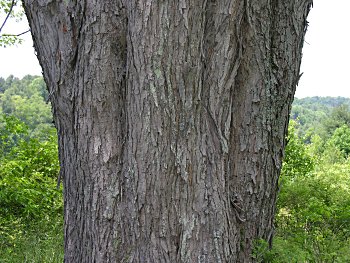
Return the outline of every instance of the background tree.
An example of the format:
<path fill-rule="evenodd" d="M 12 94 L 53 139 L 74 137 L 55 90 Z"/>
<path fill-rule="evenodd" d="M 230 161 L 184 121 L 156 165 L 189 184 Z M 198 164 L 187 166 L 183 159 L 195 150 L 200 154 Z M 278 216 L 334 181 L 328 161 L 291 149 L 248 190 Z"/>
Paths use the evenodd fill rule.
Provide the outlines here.
<path fill-rule="evenodd" d="M 343 125 L 335 130 L 330 140 L 330 142 L 335 144 L 343 154 L 346 159 L 349 155 L 350 151 L 350 128 L 349 126 L 344 124 L 345 125 Z"/>
<path fill-rule="evenodd" d="M 63 237 L 62 233 L 63 223 L 63 211 L 62 188 L 57 188 L 57 180 L 59 169 L 56 128 L 53 127 L 50 106 L 47 102 L 47 92 L 45 83 L 42 77 L 36 76 L 26 76 L 20 79 L 10 75 L 7 79 L 0 78 L 0 245 L 1 249 L 0 254 L 1 262 L 7 263 L 26 262 L 63 262 Z"/>
<path fill-rule="evenodd" d="M 296 125 L 297 125 L 295 121 L 291 120 L 289 124 L 288 141 L 286 148 L 284 159 L 283 168 L 283 175 L 286 176 L 292 177 L 309 174 L 314 168 L 314 160 L 309 154 L 306 147 L 304 145 L 302 140 L 297 136 L 296 131 Z"/>
<path fill-rule="evenodd" d="M 310 142 L 310 136 L 314 133 L 316 133 L 324 139 L 328 139 L 333 133 L 335 129 L 346 123 L 350 122 L 348 110 L 350 105 L 350 99 L 342 97 L 309 97 L 300 99 L 295 98 L 293 102 L 293 106 L 291 114 L 291 118 L 296 120 L 300 126 L 297 128 L 299 137 L 304 137 L 306 141 Z"/>
<path fill-rule="evenodd" d="M 313 133 L 310 141 L 306 145 L 298 135 L 297 129 L 301 127 L 292 120 L 289 128 L 288 139 L 280 183 L 281 191 L 278 197 L 278 211 L 276 221 L 276 234 L 273 249 L 268 251 L 262 242 L 259 247 L 260 257 L 269 262 L 349 262 L 350 254 L 349 248 L 350 240 L 349 218 L 350 192 L 350 170 L 349 159 L 345 160 L 350 138 L 349 128 L 345 125 L 337 129 L 329 140 L 322 139 L 317 133 Z M 317 108 L 319 103 L 314 101 L 305 107 L 308 108 L 312 105 Z M 335 103 L 337 97 L 325 103 L 329 106 L 329 102 Z M 325 128 L 321 126 L 320 129 L 314 129 L 322 132 Z"/>
<path fill-rule="evenodd" d="M 12 76 L 10 76 L 0 84 L 0 112 L 18 118 L 28 126 L 31 137 L 46 137 L 44 130 L 45 130 L 49 136 L 52 125 L 52 119 L 51 106 L 47 103 L 48 95 L 45 83 L 42 77 L 36 76 L 26 76 L 21 80 Z"/>
<path fill-rule="evenodd" d="M 298 79 L 302 47 L 307 24 L 306 19 L 312 1 L 181 1 L 177 2 L 159 1 L 54 1 L 50 2 L 23 0 L 38 56 L 48 87 L 59 138 L 59 151 L 64 188 L 65 224 L 65 262 L 250 262 L 254 239 L 271 240 L 273 233 L 273 220 L 278 180 L 290 107 Z"/>
<path fill-rule="evenodd" d="M 334 132 L 339 128 L 345 125 L 349 127 L 350 127 L 350 115 L 349 106 L 346 104 L 341 104 L 333 109 L 329 117 L 330 118 L 325 119 L 324 124 L 323 124 L 327 138 L 331 137 Z"/>

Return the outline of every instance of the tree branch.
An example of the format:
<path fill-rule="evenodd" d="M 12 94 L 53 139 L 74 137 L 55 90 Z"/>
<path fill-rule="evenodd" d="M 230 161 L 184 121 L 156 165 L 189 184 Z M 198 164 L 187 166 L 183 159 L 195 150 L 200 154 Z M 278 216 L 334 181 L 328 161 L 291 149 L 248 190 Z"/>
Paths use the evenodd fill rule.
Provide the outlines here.
<path fill-rule="evenodd" d="M 12 0 L 11 4 L 10 9 L 2 25 L 1 24 L 0 32 L 0 34 L 7 21 L 12 11 L 15 4 L 15 0 Z"/>
<path fill-rule="evenodd" d="M 3 34 L 1 35 L 0 33 L 0 37 L 3 36 L 9 36 L 18 37 L 27 33 L 30 32 L 30 29 L 27 30 L 19 34 Z"/>

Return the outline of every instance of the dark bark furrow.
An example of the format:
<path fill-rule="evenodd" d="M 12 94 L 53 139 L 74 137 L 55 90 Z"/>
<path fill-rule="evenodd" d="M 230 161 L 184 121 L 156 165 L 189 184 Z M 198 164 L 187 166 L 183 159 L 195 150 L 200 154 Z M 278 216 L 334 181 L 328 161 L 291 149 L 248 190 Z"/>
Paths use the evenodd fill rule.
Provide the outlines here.
<path fill-rule="evenodd" d="M 306 19 L 312 0 L 294 1 L 265 0 L 239 1 L 234 0 L 212 1 L 189 0 L 173 1 L 110 1 L 41 1 L 23 0 L 35 45 L 49 91 L 59 138 L 59 152 L 64 185 L 65 211 L 65 262 L 253 262 L 252 253 L 254 241 L 260 239 L 271 240 L 278 180 L 282 159 L 289 112 L 298 78 Z"/>

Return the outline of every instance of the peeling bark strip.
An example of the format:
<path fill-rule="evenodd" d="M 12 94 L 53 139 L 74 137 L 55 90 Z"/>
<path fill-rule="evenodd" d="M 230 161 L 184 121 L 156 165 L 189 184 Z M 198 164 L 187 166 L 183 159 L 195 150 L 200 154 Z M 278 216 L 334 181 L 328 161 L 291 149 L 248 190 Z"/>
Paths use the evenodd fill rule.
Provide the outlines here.
<path fill-rule="evenodd" d="M 254 262 L 251 256 L 253 240 L 262 238 L 268 241 L 272 240 L 277 187 L 290 108 L 298 78 L 304 36 L 307 24 L 306 17 L 312 4 L 312 0 L 232 0 L 128 1 L 117 0 L 45 1 L 23 0 L 38 56 L 49 91 L 59 138 L 59 151 L 64 188 L 65 218 L 65 262 Z"/>

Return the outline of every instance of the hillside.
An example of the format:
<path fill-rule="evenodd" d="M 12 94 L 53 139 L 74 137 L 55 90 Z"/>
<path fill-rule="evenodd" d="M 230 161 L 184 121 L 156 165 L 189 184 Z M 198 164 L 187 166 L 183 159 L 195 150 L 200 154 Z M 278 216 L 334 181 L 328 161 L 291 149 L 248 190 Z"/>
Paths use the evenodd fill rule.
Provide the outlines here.
<path fill-rule="evenodd" d="M 297 121 L 298 125 L 299 123 L 298 132 L 299 136 L 303 137 L 309 132 L 315 132 L 322 136 L 329 136 L 332 132 L 334 130 L 339 127 L 338 121 L 342 124 L 350 124 L 350 114 L 349 110 L 350 106 L 350 98 L 338 97 L 319 97 L 309 97 L 300 99 L 296 98 L 293 103 L 291 114 L 290 118 Z M 337 124 L 333 123 L 337 120 Z"/>

